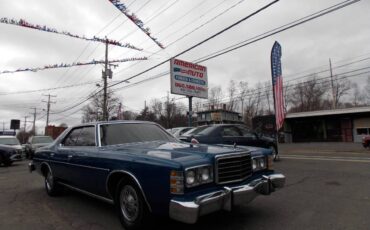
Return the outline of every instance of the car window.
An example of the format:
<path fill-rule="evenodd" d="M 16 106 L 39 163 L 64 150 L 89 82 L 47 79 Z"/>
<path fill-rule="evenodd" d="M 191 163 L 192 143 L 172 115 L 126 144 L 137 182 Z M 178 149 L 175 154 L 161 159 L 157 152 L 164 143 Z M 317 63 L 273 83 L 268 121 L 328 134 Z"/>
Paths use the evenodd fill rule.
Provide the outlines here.
<path fill-rule="evenodd" d="M 242 135 L 239 129 L 233 126 L 226 126 L 228 127 L 223 127 L 223 136 L 242 136 Z"/>
<path fill-rule="evenodd" d="M 64 140 L 63 143 L 66 146 L 95 146 L 95 130 L 94 126 L 88 126 L 86 127 L 76 128 L 72 130 Z"/>
<path fill-rule="evenodd" d="M 31 139 L 31 143 L 35 144 L 44 143 L 49 143 L 53 142 L 53 139 L 51 137 L 47 136 L 42 136 L 44 137 L 34 137 Z"/>
<path fill-rule="evenodd" d="M 75 128 L 77 129 L 73 129 L 67 136 L 64 140 L 63 143 L 66 146 L 77 146 L 78 141 L 77 143 L 79 137 L 82 130 L 82 128 Z"/>
<path fill-rule="evenodd" d="M 8 138 L 0 138 L 0 144 L 9 145 L 20 145 L 20 143 L 16 137 L 10 137 Z"/>
<path fill-rule="evenodd" d="M 93 126 L 88 126 L 90 127 L 85 127 L 83 128 L 77 141 L 77 145 L 80 146 L 94 146 L 96 145 L 95 140 L 95 127 Z"/>
<path fill-rule="evenodd" d="M 101 144 L 102 146 L 111 145 L 140 142 L 153 141 L 177 141 L 173 137 L 163 130 L 158 126 L 154 124 L 140 123 L 116 123 L 114 124 L 105 124 L 100 126 L 100 132 Z"/>
<path fill-rule="evenodd" d="M 248 129 L 243 127 L 239 127 L 241 131 L 243 136 L 246 137 L 255 139 L 256 137 L 256 136 L 252 131 Z"/>
<path fill-rule="evenodd" d="M 191 129 L 193 128 L 185 128 L 179 132 L 179 135 L 181 135 L 190 130 Z"/>

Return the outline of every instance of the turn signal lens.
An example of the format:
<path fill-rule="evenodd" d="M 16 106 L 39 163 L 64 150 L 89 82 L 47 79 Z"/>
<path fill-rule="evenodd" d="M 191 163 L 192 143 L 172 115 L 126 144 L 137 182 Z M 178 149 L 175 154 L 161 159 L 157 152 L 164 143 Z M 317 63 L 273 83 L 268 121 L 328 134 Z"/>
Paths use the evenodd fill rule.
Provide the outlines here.
<path fill-rule="evenodd" d="M 267 159 L 268 160 L 267 165 L 267 169 L 269 170 L 273 170 L 273 156 L 271 155 L 269 155 Z"/>
<path fill-rule="evenodd" d="M 170 192 L 173 194 L 183 194 L 184 192 L 184 178 L 183 173 L 182 171 L 178 171 L 172 170 L 170 174 Z"/>

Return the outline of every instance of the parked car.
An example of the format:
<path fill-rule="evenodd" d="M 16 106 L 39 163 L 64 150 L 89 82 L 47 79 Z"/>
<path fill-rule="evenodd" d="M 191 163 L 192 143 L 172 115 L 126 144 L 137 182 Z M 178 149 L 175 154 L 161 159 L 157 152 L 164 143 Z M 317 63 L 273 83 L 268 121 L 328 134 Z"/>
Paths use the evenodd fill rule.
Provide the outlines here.
<path fill-rule="evenodd" d="M 25 150 L 26 156 L 27 158 L 32 159 L 35 151 L 37 149 L 46 146 L 50 144 L 54 141 L 50 136 L 31 136 L 27 142 L 25 146 Z"/>
<path fill-rule="evenodd" d="M 18 139 L 14 136 L 0 136 L 0 145 L 6 145 L 13 149 L 22 157 L 24 157 L 24 148 L 20 143 Z"/>
<path fill-rule="evenodd" d="M 216 124 L 218 125 L 201 126 L 195 129 L 192 132 L 188 132 L 179 139 L 188 142 L 195 141 L 200 143 L 209 144 L 216 144 L 235 145 L 260 147 L 265 148 L 269 148 L 273 153 L 274 160 L 276 160 L 278 153 L 276 140 L 272 138 L 262 136 L 252 131 L 243 125 L 235 124 Z"/>
<path fill-rule="evenodd" d="M 285 176 L 274 172 L 272 166 L 272 158 L 271 151 L 266 150 L 248 151 L 247 149 L 205 145 L 180 142 L 155 123 L 138 121 L 111 121 L 85 124 L 76 126 L 68 129 L 49 146 L 37 150 L 33 159 L 28 165 L 31 172 L 35 170 L 44 177 L 45 188 L 48 195 L 54 196 L 59 194 L 63 186 L 108 202 L 115 205 L 120 220 L 125 229 L 136 229 L 147 223 L 148 217 L 152 215 L 167 216 L 179 221 L 187 223 L 195 223 L 200 216 L 220 210 L 231 210 L 234 205 L 246 204 L 259 195 L 269 195 L 277 189 L 282 188 L 285 182 Z"/>
<path fill-rule="evenodd" d="M 0 143 L 0 165 L 3 164 L 6 166 L 11 166 L 14 161 L 18 161 L 21 160 L 21 155 L 13 148 L 7 145 L 1 145 Z"/>
<path fill-rule="evenodd" d="M 178 138 L 188 131 L 194 128 L 192 127 L 175 127 L 177 128 L 167 129 L 167 131 L 169 131 L 174 137 Z"/>
<path fill-rule="evenodd" d="M 180 135 L 178 139 L 181 139 L 179 140 L 190 142 L 190 141 L 192 137 L 193 136 L 200 132 L 204 129 L 208 127 L 209 126 L 206 125 L 202 126 L 194 127 Z"/>
<path fill-rule="evenodd" d="M 364 148 L 369 148 L 370 150 L 370 135 L 366 136 L 365 135 L 362 139 L 362 144 Z"/>

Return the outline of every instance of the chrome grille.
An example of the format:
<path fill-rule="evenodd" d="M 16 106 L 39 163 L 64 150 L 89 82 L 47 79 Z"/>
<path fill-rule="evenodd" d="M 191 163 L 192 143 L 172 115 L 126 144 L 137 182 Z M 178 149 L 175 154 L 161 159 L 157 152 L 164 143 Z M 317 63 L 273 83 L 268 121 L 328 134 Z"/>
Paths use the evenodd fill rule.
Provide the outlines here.
<path fill-rule="evenodd" d="M 222 156 L 216 158 L 216 162 L 215 173 L 216 183 L 221 184 L 229 183 L 234 182 L 238 182 L 244 180 L 252 174 L 252 165 L 251 156 L 248 152 L 244 154 L 234 154 Z"/>

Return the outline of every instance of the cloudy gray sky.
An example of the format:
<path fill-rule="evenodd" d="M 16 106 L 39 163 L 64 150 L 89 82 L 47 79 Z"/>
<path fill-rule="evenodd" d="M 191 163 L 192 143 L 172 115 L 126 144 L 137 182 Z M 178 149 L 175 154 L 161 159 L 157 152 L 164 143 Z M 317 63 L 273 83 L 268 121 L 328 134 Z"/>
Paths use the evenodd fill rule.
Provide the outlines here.
<path fill-rule="evenodd" d="M 148 56 L 150 60 L 120 64 L 114 71 L 114 78 L 109 82 L 122 80 L 165 60 L 228 26 L 270 2 L 262 0 L 134 0 L 122 1 L 150 28 L 152 33 L 166 48 L 162 50 L 120 12 L 107 0 L 66 0 L 62 1 L 52 0 L 0 0 L 0 17 L 23 19 L 34 24 L 45 25 L 56 29 L 90 37 L 95 35 L 133 44 L 145 50 L 139 51 L 118 47 L 109 47 L 109 58 L 119 59 L 130 57 Z M 203 63 L 208 69 L 209 86 L 222 85 L 225 90 L 230 79 L 237 81 L 246 81 L 252 86 L 260 82 L 270 81 L 270 67 L 269 58 L 272 44 L 276 39 L 282 46 L 283 75 L 286 80 L 309 73 L 313 73 L 328 68 L 328 59 L 331 58 L 334 66 L 370 57 L 370 1 L 363 0 L 352 5 L 297 27 Z M 81 101 L 98 88 L 93 84 L 86 84 L 76 87 L 29 93 L 23 91 L 60 87 L 101 80 L 102 65 L 0 75 L 0 122 L 5 122 L 5 129 L 9 126 L 10 119 L 23 119 L 27 115 L 31 121 L 30 107 L 37 107 L 39 112 L 37 124 L 41 129 L 45 124 L 45 112 L 46 104 L 41 102 L 47 98 L 41 94 L 49 94 L 57 95 L 51 109 L 54 113 L 50 117 L 50 123 L 58 125 L 63 122 L 69 125 L 80 123 L 82 105 L 64 112 L 60 112 Z M 93 59 L 100 60 L 104 58 L 104 45 L 50 33 L 0 23 L 0 71 L 62 63 L 71 63 L 75 61 L 87 62 Z M 218 50 L 260 34 L 264 32 L 341 2 L 340 0 L 281 0 L 273 6 L 206 43 L 179 57 L 184 60 L 192 61 Z M 138 112 L 143 108 L 145 100 L 149 102 L 153 98 L 164 98 L 170 89 L 169 75 L 117 91 L 126 109 Z M 154 76 L 169 70 L 168 63 L 116 87 L 122 87 Z M 370 59 L 342 68 L 334 69 L 337 73 L 368 66 Z M 353 80 L 360 82 L 366 79 L 362 76 Z M 179 40 L 184 34 L 190 34 Z M 176 98 L 181 96 L 171 95 Z"/>

